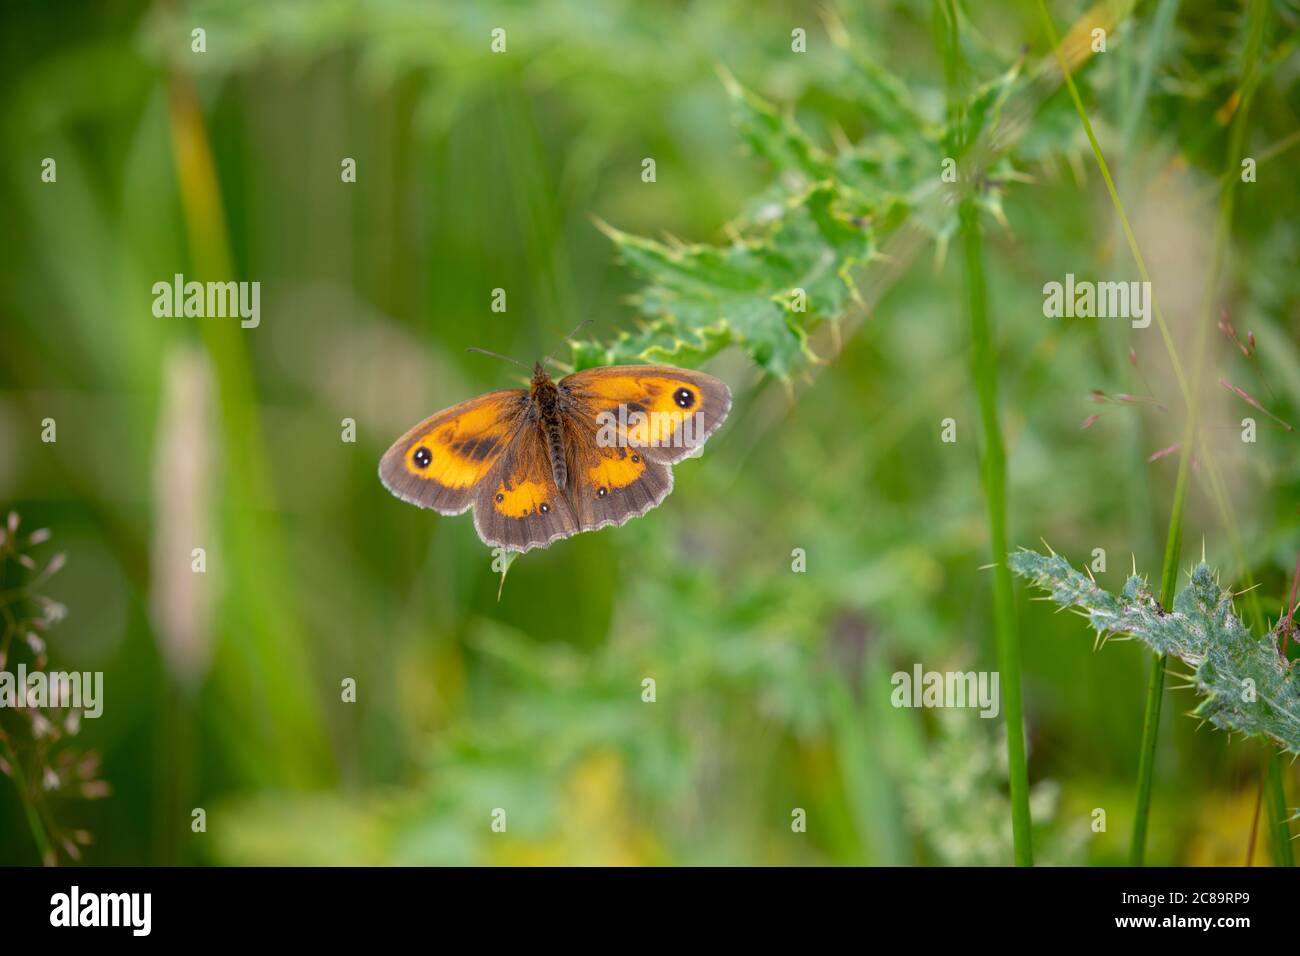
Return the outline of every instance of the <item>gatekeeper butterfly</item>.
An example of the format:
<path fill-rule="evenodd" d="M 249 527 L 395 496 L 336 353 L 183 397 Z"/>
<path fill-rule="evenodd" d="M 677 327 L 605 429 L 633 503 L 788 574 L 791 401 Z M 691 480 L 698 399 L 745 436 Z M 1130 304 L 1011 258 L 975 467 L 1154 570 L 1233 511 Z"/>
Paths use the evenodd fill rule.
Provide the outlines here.
<path fill-rule="evenodd" d="M 473 509 L 477 534 L 489 546 L 524 552 L 582 532 L 620 525 L 660 504 L 673 488 L 672 465 L 701 447 L 729 414 L 731 392 L 721 380 L 699 372 L 654 365 L 592 367 L 553 381 L 538 361 L 529 388 L 494 391 L 446 409 L 421 422 L 396 441 L 381 459 L 379 474 L 384 485 L 398 498 L 449 516 Z"/>

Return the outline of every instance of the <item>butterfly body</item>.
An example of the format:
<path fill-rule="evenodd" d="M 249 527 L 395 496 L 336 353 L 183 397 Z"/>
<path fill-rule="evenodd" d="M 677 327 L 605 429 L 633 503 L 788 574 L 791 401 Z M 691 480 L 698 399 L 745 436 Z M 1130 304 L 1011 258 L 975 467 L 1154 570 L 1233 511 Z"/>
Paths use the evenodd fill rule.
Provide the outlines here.
<path fill-rule="evenodd" d="M 530 400 L 547 443 L 553 477 L 558 488 L 563 491 L 567 484 L 567 459 L 563 438 L 563 430 L 561 418 L 561 407 L 567 396 L 561 394 L 560 389 L 545 371 L 539 361 L 535 366 L 533 379 L 530 389 Z"/>
<path fill-rule="evenodd" d="M 555 382 L 537 362 L 529 388 L 494 391 L 431 416 L 394 443 L 380 462 L 380 479 L 397 497 L 444 514 L 459 514 L 473 507 L 476 529 L 485 544 L 523 552 L 577 533 L 622 523 L 657 506 L 672 489 L 671 465 L 699 448 L 725 418 L 730 408 L 730 391 L 722 381 L 702 373 L 663 366 L 614 366 L 582 370 Z"/>

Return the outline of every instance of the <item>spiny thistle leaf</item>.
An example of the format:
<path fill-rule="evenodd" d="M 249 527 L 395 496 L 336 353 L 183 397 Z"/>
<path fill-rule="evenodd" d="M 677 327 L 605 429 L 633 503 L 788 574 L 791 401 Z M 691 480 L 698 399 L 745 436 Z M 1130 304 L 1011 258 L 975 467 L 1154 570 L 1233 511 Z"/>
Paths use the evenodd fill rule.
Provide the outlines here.
<path fill-rule="evenodd" d="M 1102 639 L 1121 634 L 1133 635 L 1159 654 L 1173 655 L 1194 667 L 1194 683 L 1203 699 L 1192 714 L 1226 730 L 1267 738 L 1291 753 L 1300 753 L 1300 682 L 1293 667 L 1279 655 L 1276 632 L 1256 638 L 1234 613 L 1232 592 L 1222 587 L 1211 569 L 1203 563 L 1193 569 L 1189 585 L 1176 596 L 1172 612 L 1161 608 L 1143 577 L 1131 575 L 1119 595 L 1112 595 L 1060 557 L 1023 550 L 1008 556 L 1011 569 L 1051 595 L 1051 600 L 1062 607 L 1077 607 L 1086 613 L 1091 627 Z"/>
<path fill-rule="evenodd" d="M 854 224 L 853 213 L 838 207 L 836 194 L 830 186 L 815 186 L 798 200 L 788 203 L 760 238 L 738 241 L 726 247 L 695 245 L 677 248 L 605 227 L 627 264 L 651 282 L 634 301 L 648 324 L 637 333 L 621 337 L 599 358 L 606 361 L 680 361 L 685 356 L 705 357 L 730 342 L 740 345 L 761 368 L 784 380 L 801 360 L 814 360 L 806 345 L 808 331 L 818 322 L 840 316 L 854 292 L 846 271 L 869 255 L 872 247 L 867 229 Z M 586 352 L 575 357 L 586 362 Z"/>
<path fill-rule="evenodd" d="M 954 143 L 951 126 L 928 120 L 903 83 L 877 65 L 847 51 L 841 69 L 848 94 L 856 98 L 869 125 L 863 139 L 832 154 L 817 145 L 796 122 L 722 72 L 736 126 L 753 153 L 771 166 L 774 180 L 733 225 L 731 242 L 721 246 L 666 244 L 599 223 L 626 264 L 647 283 L 633 301 L 642 318 L 642 327 L 610 344 L 576 343 L 573 366 L 665 361 L 681 365 L 697 364 L 728 345 L 737 344 L 766 373 L 786 381 L 803 365 L 819 360 L 808 344 L 811 333 L 825 322 L 838 323 L 859 298 L 852 274 L 877 256 L 881 242 L 912 216 L 942 249 L 957 228 L 956 204 L 944 198 L 958 180 L 941 178 Z M 991 140 L 1003 119 L 1003 105 L 1027 84 L 1018 60 L 992 81 L 975 88 L 957 115 L 963 144 Z M 988 155 L 985 167 L 962 170 L 961 176 L 975 191 L 977 205 L 1002 223 L 1002 184 L 1019 176 L 1011 156 Z"/>
<path fill-rule="evenodd" d="M 746 235 L 725 246 L 694 245 L 674 247 L 599 224 L 617 247 L 623 261 L 649 283 L 634 300 L 646 323 L 638 332 L 624 335 L 608 348 L 576 347 L 574 357 L 577 368 L 598 362 L 671 361 L 680 365 L 702 360 L 729 344 L 739 344 L 759 367 L 784 381 L 802 363 L 818 360 L 807 345 L 809 333 L 822 322 L 840 320 L 857 293 L 850 273 L 876 253 L 875 235 L 900 224 L 908 213 L 904 202 L 892 195 L 870 200 L 847 181 L 845 156 L 833 163 L 793 122 L 725 76 L 733 101 L 737 125 L 755 153 L 769 161 L 782 177 L 750 210 L 740 225 Z"/>
<path fill-rule="evenodd" d="M 832 161 L 796 124 L 780 115 L 772 106 L 738 84 L 728 75 L 723 76 L 733 107 L 733 122 L 755 154 L 767 160 L 778 170 L 800 172 L 812 182 L 832 177 Z"/>

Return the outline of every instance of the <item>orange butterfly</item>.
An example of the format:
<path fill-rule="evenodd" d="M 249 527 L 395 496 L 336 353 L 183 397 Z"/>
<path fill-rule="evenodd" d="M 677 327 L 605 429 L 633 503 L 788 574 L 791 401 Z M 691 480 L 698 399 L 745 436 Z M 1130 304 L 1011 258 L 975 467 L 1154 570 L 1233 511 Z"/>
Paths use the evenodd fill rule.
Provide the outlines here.
<path fill-rule="evenodd" d="M 620 525 L 660 504 L 673 487 L 671 466 L 701 446 L 726 418 L 731 404 L 730 390 L 722 381 L 703 373 L 664 366 L 611 366 L 583 370 L 554 381 L 537 362 L 529 389 L 496 390 L 439 412 L 408 431 L 382 457 L 379 472 L 383 484 L 399 498 L 452 516 L 473 508 L 476 531 L 487 545 L 521 553 L 581 532 Z"/>

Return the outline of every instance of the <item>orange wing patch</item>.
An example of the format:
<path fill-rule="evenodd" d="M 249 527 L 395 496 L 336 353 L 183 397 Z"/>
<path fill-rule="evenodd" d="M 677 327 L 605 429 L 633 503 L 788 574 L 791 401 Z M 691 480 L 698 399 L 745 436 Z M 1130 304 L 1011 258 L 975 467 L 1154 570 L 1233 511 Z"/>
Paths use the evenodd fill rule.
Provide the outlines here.
<path fill-rule="evenodd" d="M 542 433 L 536 429 L 523 429 L 514 440 L 506 458 L 502 459 L 491 476 L 479 488 L 474 506 L 475 527 L 483 541 L 491 546 L 511 551 L 526 551 L 534 547 L 545 547 L 554 541 L 582 531 L 566 491 L 558 488 L 552 476 Z"/>
<path fill-rule="evenodd" d="M 584 397 L 617 417 L 616 428 L 622 444 L 646 447 L 668 445 L 686 421 L 700 412 L 702 395 L 700 388 L 693 383 L 652 374 L 627 374 L 623 375 L 606 375 L 581 384 Z"/>
<path fill-rule="evenodd" d="M 658 410 L 643 412 L 636 408 L 630 408 L 624 436 L 628 444 L 642 447 L 668 445 L 686 420 L 688 416 L 679 411 L 662 411 Z"/>
<path fill-rule="evenodd" d="M 676 415 L 679 419 L 700 407 L 701 391 L 694 383 L 653 374 L 607 374 L 582 380 L 581 386 L 584 393 L 603 405 L 615 407 L 619 405 L 637 406 L 636 411 Z"/>
<path fill-rule="evenodd" d="M 599 497 L 603 497 L 611 491 L 626 487 L 639 480 L 646 468 L 645 459 L 639 452 L 625 448 L 606 448 L 600 450 L 601 458 L 596 464 L 586 468 L 587 481 L 596 489 L 595 494 Z"/>
<path fill-rule="evenodd" d="M 528 479 L 516 479 L 515 481 L 503 480 L 498 486 L 493 498 L 494 509 L 507 517 L 521 518 L 531 515 L 544 515 L 550 513 L 556 506 L 553 500 L 556 492 L 554 484 L 548 481 L 540 481 Z"/>
<path fill-rule="evenodd" d="M 414 477 L 437 482 L 449 488 L 460 489 L 471 487 L 484 477 L 505 448 L 511 433 L 510 421 L 503 419 L 502 410 L 496 402 L 472 409 L 438 425 L 417 439 L 407 449 L 403 457 L 405 468 Z"/>
<path fill-rule="evenodd" d="M 563 379 L 559 385 L 570 393 L 597 429 L 597 443 L 605 448 L 613 445 L 644 448 L 653 460 L 673 463 L 702 445 L 727 416 L 731 401 L 729 389 L 720 380 L 699 372 L 662 366 L 613 366 L 579 371 Z"/>
<path fill-rule="evenodd" d="M 447 514 L 458 514 L 467 509 L 477 488 L 486 480 L 515 438 L 526 409 L 524 402 L 528 393 L 522 390 L 501 390 L 465 402 L 432 416 L 410 430 L 389 448 L 380 462 L 380 476 L 385 486 L 399 498 Z"/>

